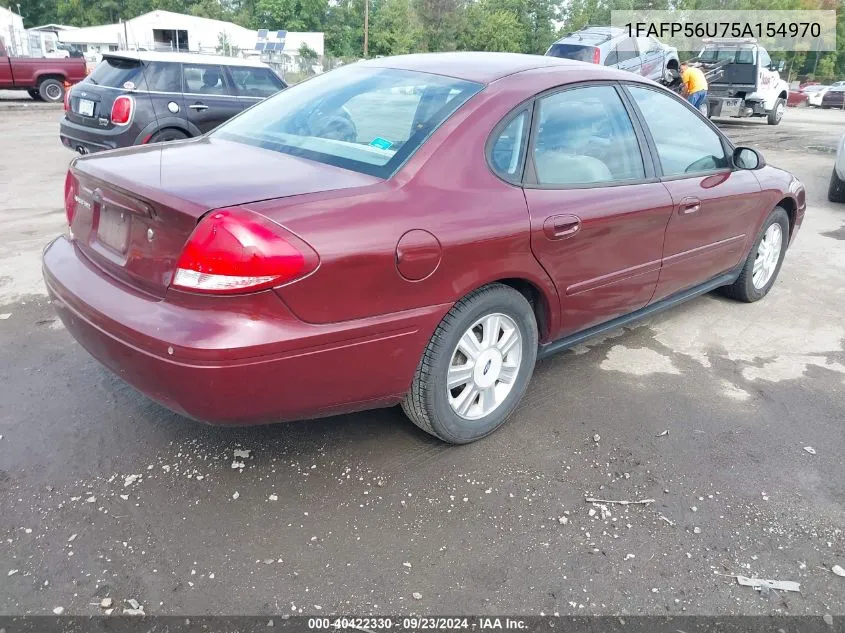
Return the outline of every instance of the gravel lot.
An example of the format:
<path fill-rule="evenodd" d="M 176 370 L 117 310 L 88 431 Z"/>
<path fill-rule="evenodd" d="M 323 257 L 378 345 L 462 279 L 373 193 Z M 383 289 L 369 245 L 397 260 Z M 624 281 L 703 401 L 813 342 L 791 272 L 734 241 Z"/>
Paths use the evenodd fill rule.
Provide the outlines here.
<path fill-rule="evenodd" d="M 519 411 L 505 428 L 473 446 L 449 447 L 416 430 L 397 409 L 258 428 L 230 430 L 202 426 L 164 410 L 103 370 L 63 331 L 45 297 L 39 264 L 41 247 L 63 229 L 62 184 L 70 153 L 58 143 L 56 109 L 0 109 L 0 348 L 0 614 L 99 614 L 101 597 L 138 601 L 147 614 L 403 613 L 720 614 L 845 614 L 845 580 L 829 570 L 845 563 L 845 432 L 845 207 L 825 201 L 835 142 L 845 127 L 845 112 L 791 109 L 776 129 L 759 120 L 723 122 L 730 137 L 761 149 L 770 163 L 793 170 L 810 192 L 807 219 L 769 298 L 746 306 L 712 294 L 541 363 Z M 727 577 L 735 574 L 801 582 L 801 593 L 758 592 Z M 584 495 L 613 500 L 656 499 L 654 504 L 593 508 Z"/>

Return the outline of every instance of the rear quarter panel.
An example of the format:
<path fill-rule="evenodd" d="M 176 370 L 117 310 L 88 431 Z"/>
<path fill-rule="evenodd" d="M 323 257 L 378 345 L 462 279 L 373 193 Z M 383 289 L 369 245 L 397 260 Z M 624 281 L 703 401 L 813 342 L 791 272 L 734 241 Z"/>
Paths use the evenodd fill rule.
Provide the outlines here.
<path fill-rule="evenodd" d="M 524 96 L 523 88 L 488 87 L 449 119 L 393 178 L 359 190 L 311 195 L 305 199 L 289 198 L 249 205 L 253 209 L 274 218 L 312 245 L 320 256 L 320 266 L 310 277 L 277 290 L 294 314 L 308 323 L 328 323 L 398 312 L 428 305 L 451 304 L 478 287 L 499 279 L 522 278 L 540 290 L 546 306 L 546 318 L 556 322 L 559 303 L 553 284 L 531 253 L 529 219 L 523 191 L 496 178 L 486 164 L 485 145 L 489 132 Z M 419 281 L 407 281 L 397 270 L 397 243 L 410 230 L 426 231 L 437 238 L 441 257 L 434 271 Z"/>

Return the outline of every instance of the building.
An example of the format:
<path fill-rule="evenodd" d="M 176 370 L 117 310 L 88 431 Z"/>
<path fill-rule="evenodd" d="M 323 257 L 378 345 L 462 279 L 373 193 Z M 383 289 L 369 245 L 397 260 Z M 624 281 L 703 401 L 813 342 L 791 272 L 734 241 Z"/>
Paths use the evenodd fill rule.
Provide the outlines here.
<path fill-rule="evenodd" d="M 10 10 L 0 6 L 0 36 L 9 55 L 14 56 L 27 56 L 30 54 L 28 36 L 26 30 L 24 29 L 22 17 Z"/>
<path fill-rule="evenodd" d="M 181 51 L 211 54 L 224 54 L 236 56 L 267 56 L 258 48 L 258 33 L 233 23 L 160 10 L 156 10 L 117 24 L 102 25 L 68 30 L 64 29 L 57 30 L 60 42 L 79 46 L 90 60 L 93 54 L 117 50 Z M 295 65 L 299 48 L 304 41 L 322 59 L 324 48 L 323 33 L 292 33 L 288 33 L 282 51 L 275 51 L 292 58 Z"/>

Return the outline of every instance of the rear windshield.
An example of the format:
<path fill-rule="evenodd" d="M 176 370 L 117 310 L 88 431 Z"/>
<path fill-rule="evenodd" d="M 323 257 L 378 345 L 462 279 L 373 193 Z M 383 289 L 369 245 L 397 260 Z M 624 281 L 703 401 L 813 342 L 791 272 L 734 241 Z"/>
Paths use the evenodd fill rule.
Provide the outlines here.
<path fill-rule="evenodd" d="M 384 178 L 388 177 L 421 146 L 434 130 L 473 95 L 483 88 L 481 84 L 438 75 L 402 70 L 361 67 L 350 65 L 316 77 L 286 90 L 224 124 L 212 134 L 216 137 L 286 153 Z"/>
<path fill-rule="evenodd" d="M 745 48 L 730 47 L 726 48 L 706 48 L 700 53 L 699 60 L 703 62 L 725 62 L 739 64 L 752 64 L 756 63 L 756 51 L 752 48 Z"/>
<path fill-rule="evenodd" d="M 590 46 L 562 43 L 554 43 L 546 53 L 549 57 L 550 56 L 586 62 L 592 62 L 595 48 Z"/>
<path fill-rule="evenodd" d="M 142 85 L 142 66 L 138 61 L 107 57 L 99 64 L 87 79 L 91 84 L 115 88 L 133 89 Z"/>

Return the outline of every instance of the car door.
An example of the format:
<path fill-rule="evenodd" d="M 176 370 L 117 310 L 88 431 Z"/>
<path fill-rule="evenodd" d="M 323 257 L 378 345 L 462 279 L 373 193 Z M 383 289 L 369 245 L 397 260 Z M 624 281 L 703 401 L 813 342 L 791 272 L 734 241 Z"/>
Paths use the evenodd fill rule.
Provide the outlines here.
<path fill-rule="evenodd" d="M 208 132 L 242 111 L 243 106 L 221 65 L 215 65 L 182 63 L 185 107 L 187 108 L 187 119 L 203 133 Z"/>
<path fill-rule="evenodd" d="M 245 109 L 278 92 L 287 86 L 270 68 L 264 67 L 238 66 L 231 66 L 227 68 L 230 80 L 235 89 L 242 106 Z"/>
<path fill-rule="evenodd" d="M 650 142 L 654 163 L 658 167 L 662 182 L 672 199 L 673 212 L 667 226 L 660 278 L 653 300 L 657 300 L 707 281 L 737 266 L 746 254 L 751 237 L 749 233 L 761 211 L 759 197 L 760 186 L 754 174 L 746 170 L 733 170 L 728 145 L 711 124 L 686 102 L 664 90 L 640 85 L 627 85 L 626 89 L 640 114 Z"/>
<path fill-rule="evenodd" d="M 606 59 L 604 65 L 609 66 L 613 66 L 622 70 L 639 74 L 641 67 L 641 59 L 636 40 L 631 37 L 626 37 L 616 44 Z"/>
<path fill-rule="evenodd" d="M 640 52 L 641 62 L 640 74 L 653 80 L 659 81 L 663 78 L 664 52 L 659 42 L 649 37 L 639 37 L 635 39 Z"/>
<path fill-rule="evenodd" d="M 620 90 L 613 84 L 588 84 L 559 90 L 538 98 L 534 107 L 532 140 L 529 148 L 524 188 L 530 216 L 532 251 L 556 284 L 561 300 L 561 337 L 644 307 L 651 298 L 658 280 L 665 228 L 672 211 L 672 200 L 666 188 L 655 178 L 650 153 L 640 151 L 645 145 L 644 136 L 623 102 Z"/>

